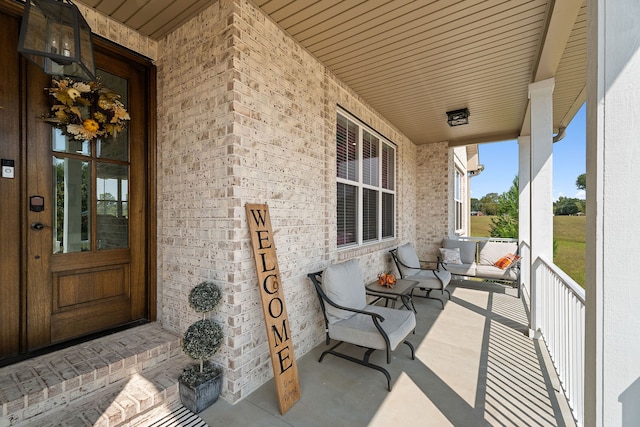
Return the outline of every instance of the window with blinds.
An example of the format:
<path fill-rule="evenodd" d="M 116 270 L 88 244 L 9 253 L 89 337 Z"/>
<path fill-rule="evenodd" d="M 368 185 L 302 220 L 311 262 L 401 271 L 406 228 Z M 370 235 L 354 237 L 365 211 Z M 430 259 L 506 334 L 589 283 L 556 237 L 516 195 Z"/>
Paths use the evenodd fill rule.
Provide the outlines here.
<path fill-rule="evenodd" d="M 395 148 L 390 142 L 354 117 L 340 110 L 337 114 L 336 141 L 337 219 L 337 247 L 354 246 L 377 242 L 386 239 L 395 237 Z"/>

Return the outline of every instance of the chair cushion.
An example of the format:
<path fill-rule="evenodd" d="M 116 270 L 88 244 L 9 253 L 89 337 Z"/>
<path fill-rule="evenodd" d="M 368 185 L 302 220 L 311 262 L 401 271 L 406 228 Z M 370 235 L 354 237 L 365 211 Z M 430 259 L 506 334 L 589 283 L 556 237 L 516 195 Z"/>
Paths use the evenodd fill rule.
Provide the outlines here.
<path fill-rule="evenodd" d="M 383 337 L 375 326 L 371 317 L 363 314 L 356 314 L 356 315 L 329 325 L 329 335 L 333 339 L 350 343 L 364 347 L 383 350 L 387 348 Z M 384 317 L 384 321 L 379 323 L 383 330 L 387 333 L 390 343 L 390 349 L 393 350 L 415 329 L 416 323 L 415 314 L 409 310 L 403 310 L 371 305 L 367 305 L 364 310 L 379 314 Z"/>
<path fill-rule="evenodd" d="M 443 239 L 442 243 L 442 247 L 447 249 L 460 248 L 460 257 L 463 264 L 470 264 L 476 262 L 476 255 L 477 243 L 474 241 L 467 241 L 451 239 Z"/>
<path fill-rule="evenodd" d="M 449 283 L 451 279 L 451 272 L 442 270 L 437 271 L 431 270 L 420 270 L 419 272 L 411 276 L 407 279 L 419 281 L 419 284 L 415 286 L 418 288 L 437 289 L 443 290 Z"/>
<path fill-rule="evenodd" d="M 460 248 L 450 248 L 452 249 L 444 248 L 438 248 L 441 256 L 441 261 L 445 263 L 452 264 L 462 264 L 460 253 Z"/>
<path fill-rule="evenodd" d="M 342 306 L 362 310 L 366 305 L 366 291 L 358 262 L 356 259 L 329 266 L 322 274 L 322 287 L 326 295 L 335 303 Z M 329 324 L 352 317 L 355 313 L 336 308 L 325 302 L 326 313 Z"/>
<path fill-rule="evenodd" d="M 403 245 L 398 247 L 396 252 L 398 259 L 402 265 L 398 266 L 401 269 L 402 277 L 406 277 L 411 276 L 421 271 L 419 259 L 414 248 L 411 243 L 407 243 Z"/>

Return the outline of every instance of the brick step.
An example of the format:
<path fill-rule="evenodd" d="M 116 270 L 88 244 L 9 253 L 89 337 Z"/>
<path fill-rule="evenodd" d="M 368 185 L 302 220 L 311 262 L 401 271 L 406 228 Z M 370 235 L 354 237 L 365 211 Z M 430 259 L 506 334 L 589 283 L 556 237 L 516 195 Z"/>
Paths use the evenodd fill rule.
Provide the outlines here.
<path fill-rule="evenodd" d="M 29 421 L 29 427 L 64 426 L 98 426 L 105 427 L 147 425 L 154 420 L 162 417 L 173 410 L 179 403 L 179 396 L 177 379 L 182 370 L 191 360 L 187 357 L 182 355 L 163 362 L 150 370 L 135 374 L 127 379 L 119 381 L 85 396 L 43 417 L 39 417 L 39 421 Z"/>
<path fill-rule="evenodd" d="M 0 427 L 19 425 L 127 425 L 133 419 L 157 407 L 169 407 L 179 400 L 177 389 L 177 378 L 183 367 L 191 362 L 181 351 L 180 338 L 164 330 L 155 322 L 84 343 L 0 369 Z M 68 422 L 64 418 L 64 413 L 81 416 Z M 52 423 L 52 417 L 62 417 L 59 423 Z M 85 424 L 79 422 L 86 418 Z"/>

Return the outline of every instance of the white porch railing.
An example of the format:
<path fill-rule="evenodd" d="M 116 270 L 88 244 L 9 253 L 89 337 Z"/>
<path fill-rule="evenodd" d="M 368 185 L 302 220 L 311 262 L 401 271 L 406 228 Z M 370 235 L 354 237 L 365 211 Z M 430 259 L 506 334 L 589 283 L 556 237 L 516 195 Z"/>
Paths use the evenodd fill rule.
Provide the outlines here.
<path fill-rule="evenodd" d="M 491 237 L 485 237 L 465 236 L 456 236 L 450 238 L 464 241 L 489 242 L 487 241 L 498 242 L 517 242 L 518 240 L 513 238 Z"/>
<path fill-rule="evenodd" d="M 583 426 L 584 402 L 585 311 L 585 290 L 553 263 L 540 257 L 533 267 L 536 275 L 536 288 L 541 299 L 540 330 L 556 369 L 566 396 L 572 409 L 573 414 L 579 426 Z"/>
<path fill-rule="evenodd" d="M 539 316 L 539 331 L 543 338 L 578 426 L 584 426 L 584 372 L 585 340 L 585 290 L 552 262 L 542 257 L 532 264 L 530 246 L 524 242 L 520 242 L 521 270 L 523 296 L 527 304 L 530 304 L 531 284 L 528 279 L 530 271 L 534 272 L 541 312 Z M 503 241 L 512 242 L 517 240 L 508 238 L 455 237 L 459 240 L 478 241 Z"/>

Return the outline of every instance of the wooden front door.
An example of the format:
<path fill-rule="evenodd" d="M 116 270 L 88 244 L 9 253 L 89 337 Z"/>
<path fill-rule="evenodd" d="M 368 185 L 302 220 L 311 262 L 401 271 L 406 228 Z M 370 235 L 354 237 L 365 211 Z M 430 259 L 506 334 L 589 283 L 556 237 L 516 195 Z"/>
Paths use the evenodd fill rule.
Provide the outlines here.
<path fill-rule="evenodd" d="M 0 155 L 5 164 L 14 163 L 14 176 L 0 178 L 0 223 L 2 227 L 0 249 L 0 267 L 10 273 L 0 289 L 0 359 L 5 358 L 143 320 L 152 320 L 153 314 L 150 286 L 152 259 L 151 195 L 149 127 L 150 68 L 119 54 L 118 49 L 98 42 L 94 51 L 98 77 L 105 85 L 119 94 L 131 117 L 127 130 L 112 140 L 78 141 L 65 135 L 40 118 L 50 110 L 50 99 L 44 88 L 51 87 L 51 77 L 17 55 L 17 18 L 0 15 L 6 25 L 0 24 L 2 56 L 14 60 L 9 72 L 2 72 L 8 83 L 0 94 Z"/>

